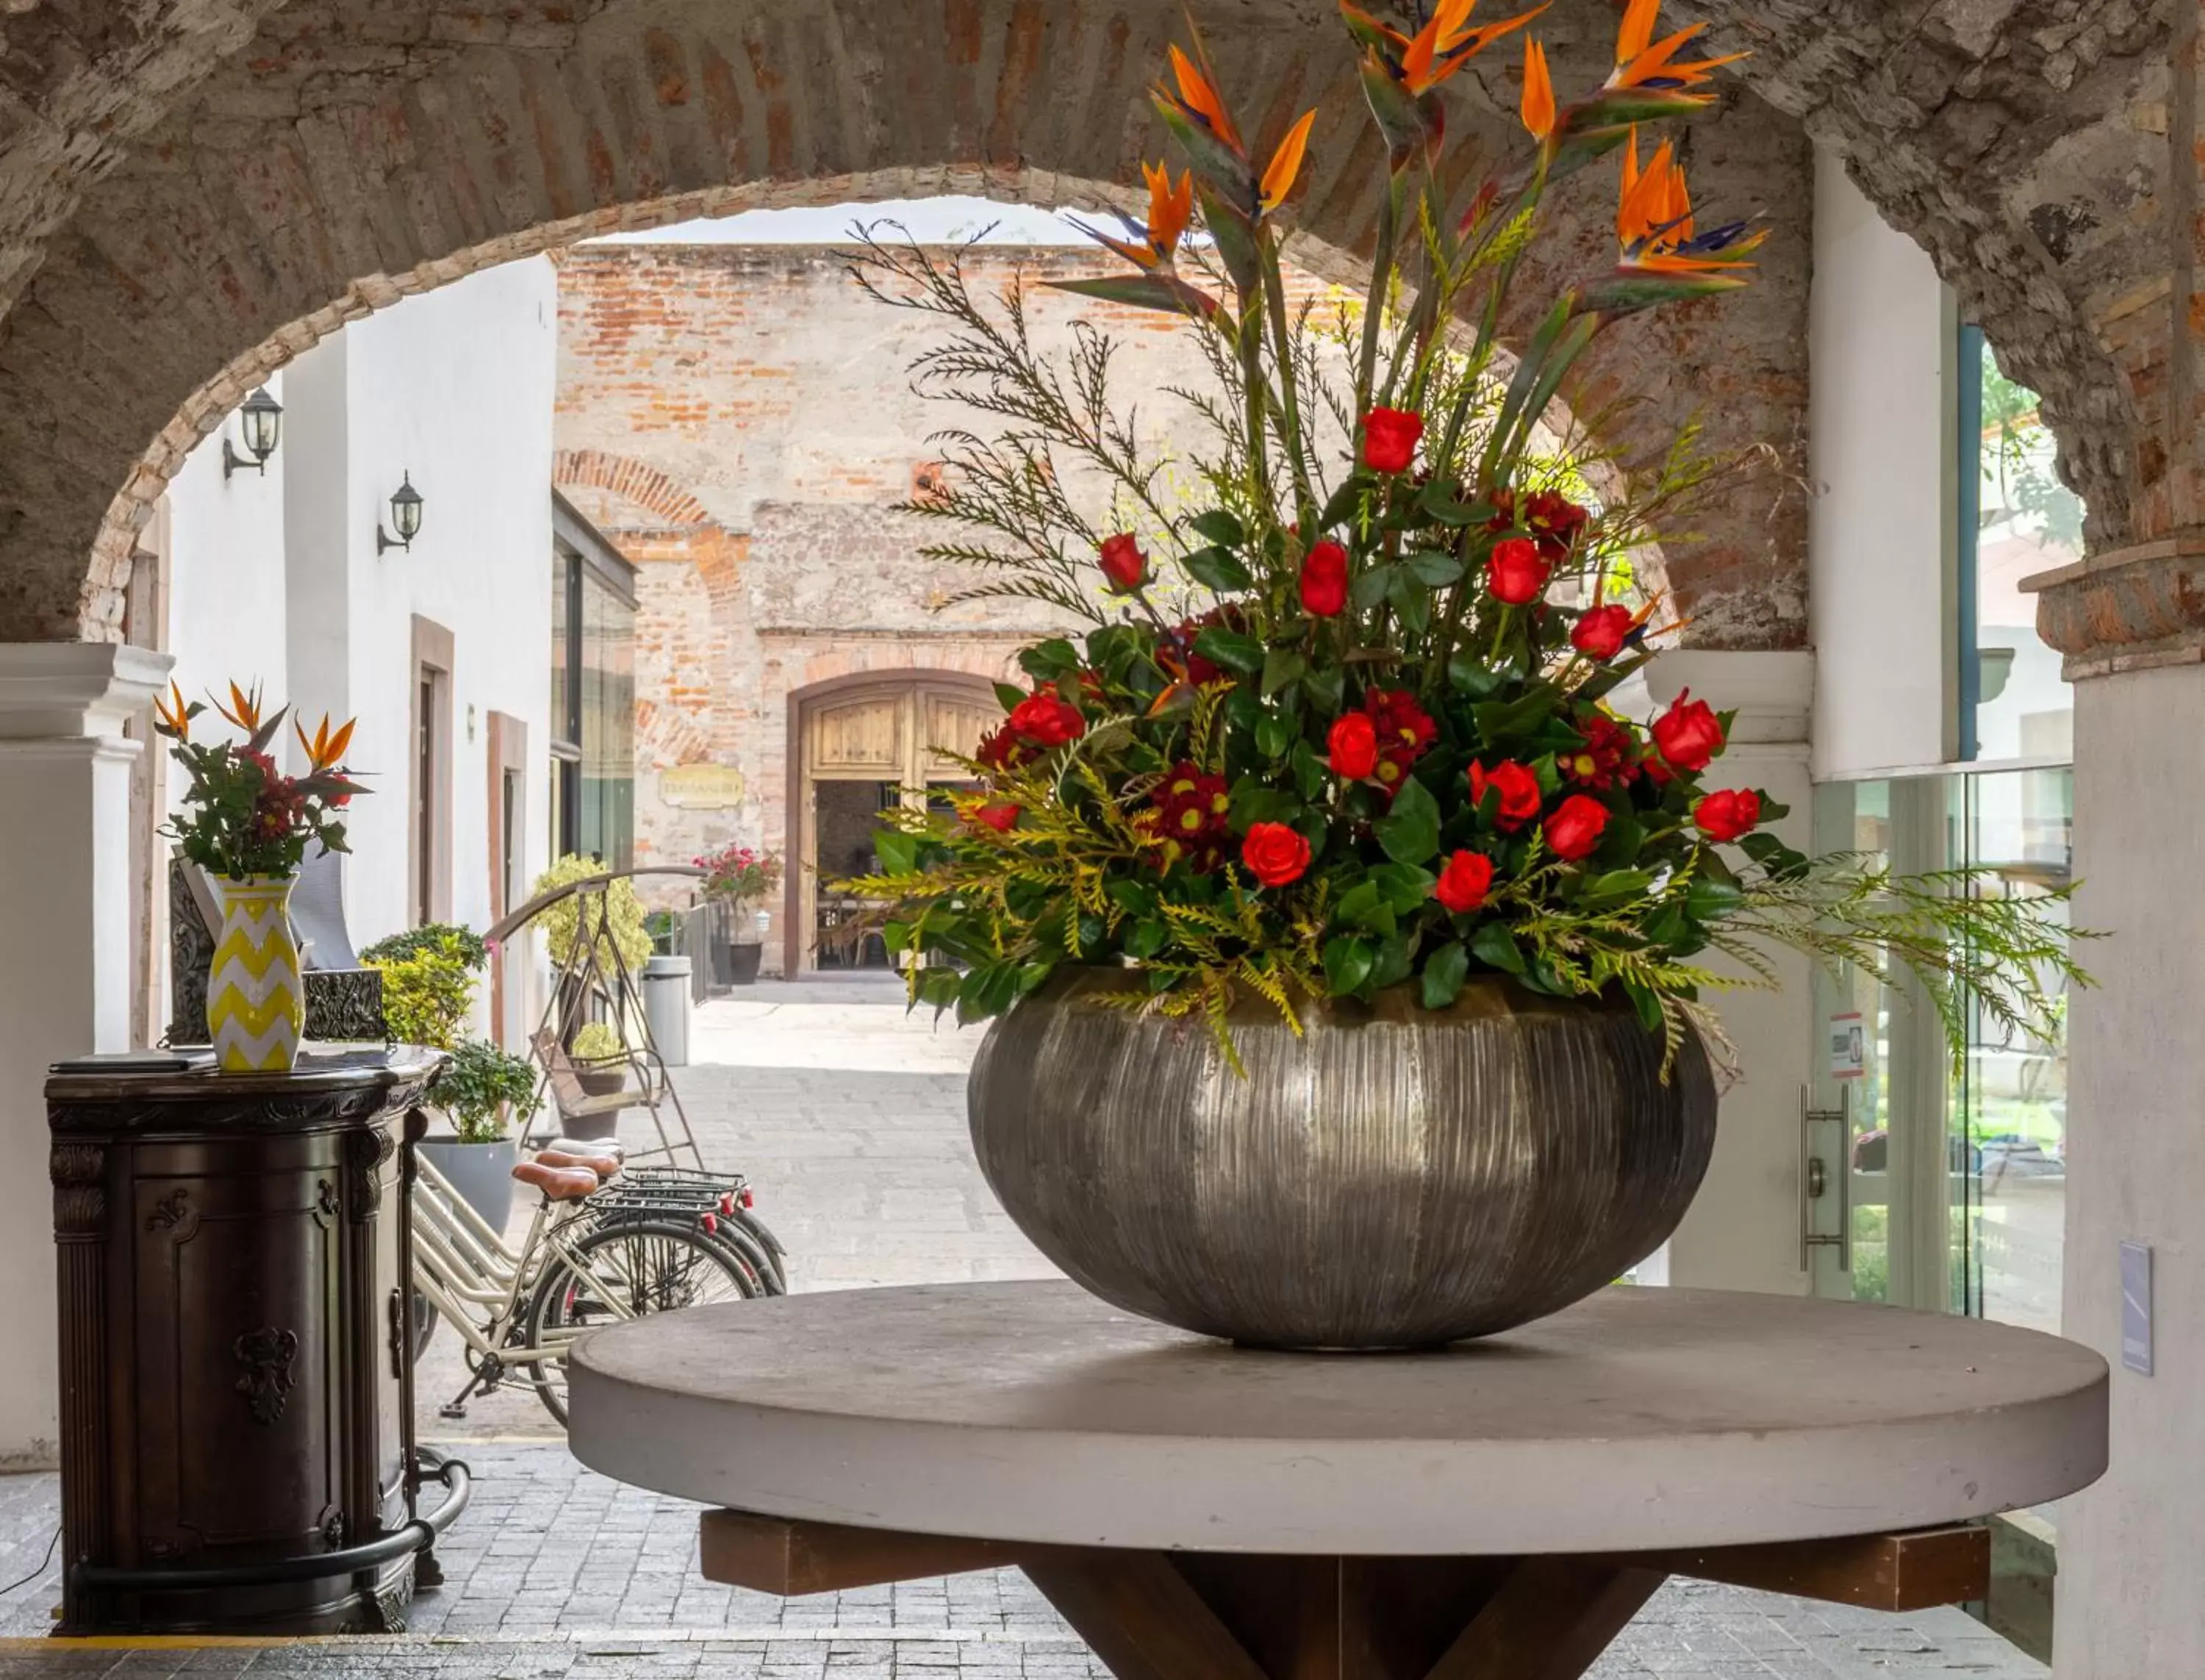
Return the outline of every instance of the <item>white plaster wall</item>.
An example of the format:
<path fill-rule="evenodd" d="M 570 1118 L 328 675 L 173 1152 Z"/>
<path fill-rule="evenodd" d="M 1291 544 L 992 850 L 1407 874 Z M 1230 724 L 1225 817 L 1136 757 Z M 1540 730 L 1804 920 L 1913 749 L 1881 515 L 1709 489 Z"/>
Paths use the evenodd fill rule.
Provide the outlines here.
<path fill-rule="evenodd" d="M 1831 152 L 1817 150 L 1813 224 L 1814 265 L 1810 313 L 1810 633 L 1817 658 L 1811 765 L 1816 780 L 1873 769 L 1944 763 L 1954 756 L 1954 709 L 1950 696 L 1949 472 L 1953 334 L 1949 302 L 1925 252 L 1882 221 Z"/>
<path fill-rule="evenodd" d="M 484 270 L 353 324 L 344 333 L 349 401 L 350 686 L 360 725 L 352 753 L 360 764 L 381 770 L 377 798 L 356 802 L 355 849 L 394 859 L 395 867 L 355 870 L 348 886 L 348 913 L 354 935 L 366 941 L 411 925 L 406 868 L 409 814 L 412 619 L 419 614 L 454 633 L 453 918 L 481 929 L 489 921 L 487 714 L 495 709 L 526 720 L 529 732 L 530 876 L 548 865 L 552 424 L 556 306 L 553 267 L 542 258 Z M 377 521 L 389 525 L 389 498 L 407 472 L 425 499 L 422 529 L 411 550 L 375 554 Z"/>
<path fill-rule="evenodd" d="M 2198 1220 L 2205 1153 L 2197 1092 L 2205 1086 L 2205 1036 L 2198 1020 L 2199 951 L 2205 950 L 2205 906 L 2187 886 L 2205 875 L 2205 835 L 2195 776 L 2180 773 L 2205 726 L 2205 680 L 2194 665 L 2091 680 L 2076 686 L 2076 923 L 2108 935 L 2082 954 L 2101 985 L 2073 994 L 2069 1029 L 2071 1128 L 2068 1135 L 2063 1332 L 2103 1353 L 2113 1368 L 2110 1471 L 2097 1487 L 2061 1503 L 2054 1669 L 2062 1680 L 2184 1680 L 2205 1673 L 2205 1613 L 2202 1613 L 2196 1560 L 2205 1553 L 2205 1453 L 2199 1451 L 2198 1395 L 2205 1386 L 2205 1237 Z M 2154 1375 L 2131 1374 L 2120 1368 L 2119 1244 L 2127 1238 L 2154 1247 Z"/>
<path fill-rule="evenodd" d="M 244 470 L 224 480 L 222 454 L 225 436 L 245 454 L 234 415 L 196 447 L 170 484 L 170 650 L 176 655 L 175 677 L 190 699 L 224 694 L 229 681 L 263 684 L 265 695 L 278 704 L 289 698 L 286 630 L 285 501 L 294 451 L 287 413 L 285 430 L 264 474 Z M 279 402 L 288 396 L 280 374 L 267 387 Z M 184 787 L 181 775 L 169 779 L 172 806 Z"/>

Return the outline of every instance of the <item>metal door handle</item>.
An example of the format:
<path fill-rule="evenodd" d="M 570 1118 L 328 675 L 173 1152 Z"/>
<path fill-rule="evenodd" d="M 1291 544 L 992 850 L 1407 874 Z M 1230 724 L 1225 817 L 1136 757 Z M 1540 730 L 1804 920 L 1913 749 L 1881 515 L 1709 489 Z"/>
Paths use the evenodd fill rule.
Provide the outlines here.
<path fill-rule="evenodd" d="M 1799 1170 L 1800 1270 L 1810 1271 L 1815 1248 L 1837 1246 L 1840 1272 L 1850 1274 L 1851 1268 L 1851 1232 L 1852 1214 L 1850 1104 L 1850 1087 L 1841 1088 L 1839 1107 L 1834 1110 L 1812 1109 L 1808 1087 L 1800 1087 Z M 1827 1173 L 1813 1147 L 1813 1126 L 1819 1122 L 1835 1122 L 1839 1125 L 1840 1147 L 1838 1160 L 1840 1231 L 1834 1234 L 1815 1232 L 1812 1228 L 1812 1205 L 1827 1184 Z"/>

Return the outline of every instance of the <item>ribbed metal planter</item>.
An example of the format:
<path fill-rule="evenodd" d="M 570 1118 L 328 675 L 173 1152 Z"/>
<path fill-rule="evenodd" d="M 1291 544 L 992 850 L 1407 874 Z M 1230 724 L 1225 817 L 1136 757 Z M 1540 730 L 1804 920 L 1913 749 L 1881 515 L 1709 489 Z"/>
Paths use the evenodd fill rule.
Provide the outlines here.
<path fill-rule="evenodd" d="M 1382 994 L 1377 1006 L 1307 1007 L 1299 1039 L 1259 1000 L 1238 1005 L 1231 1025 L 1248 1077 L 1235 1077 L 1203 1019 L 1169 1020 L 1097 1005 L 1094 994 L 1136 984 L 1125 971 L 1066 968 L 994 1025 L 974 1064 L 968 1090 L 972 1134 L 984 1173 L 1013 1220 L 1052 1261 L 1101 1298 L 1150 1319 L 1257 1346 L 1318 1349 L 1409 1349 L 1490 1334 L 1554 1312 L 1612 1281 L 1665 1240 L 1682 1219 L 1708 1167 L 1717 1103 L 1707 1055 L 1694 1039 L 1662 1083 L 1660 1043 L 1625 1006 L 1544 999 L 1499 979 L 1473 981 L 1447 1012 L 1425 1012 L 1406 995 Z"/>

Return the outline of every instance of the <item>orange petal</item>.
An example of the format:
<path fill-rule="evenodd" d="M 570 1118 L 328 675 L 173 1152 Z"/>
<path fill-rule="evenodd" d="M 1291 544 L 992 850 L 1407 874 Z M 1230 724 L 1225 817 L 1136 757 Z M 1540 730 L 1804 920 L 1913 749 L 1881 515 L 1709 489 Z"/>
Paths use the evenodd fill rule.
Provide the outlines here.
<path fill-rule="evenodd" d="M 1661 0 L 1630 0 L 1620 27 L 1614 62 L 1620 68 L 1645 52 L 1651 39 Z"/>
<path fill-rule="evenodd" d="M 348 720 L 339 728 L 329 745 L 328 752 L 329 761 L 333 764 L 342 762 L 356 726 L 356 719 Z"/>
<path fill-rule="evenodd" d="M 1553 134 L 1556 120 L 1556 105 L 1547 60 L 1542 44 L 1536 39 L 1526 38 L 1524 84 L 1520 105 L 1520 117 L 1529 134 L 1543 144 Z"/>
<path fill-rule="evenodd" d="M 1239 134 L 1218 92 L 1208 76 L 1174 44 L 1169 47 L 1169 59 L 1183 103 L 1207 121 L 1214 132 L 1235 149 L 1241 145 Z"/>
<path fill-rule="evenodd" d="M 1285 201 L 1299 171 L 1316 111 L 1313 109 L 1305 113 L 1276 148 L 1261 181 L 1259 203 L 1261 212 L 1269 213 Z"/>

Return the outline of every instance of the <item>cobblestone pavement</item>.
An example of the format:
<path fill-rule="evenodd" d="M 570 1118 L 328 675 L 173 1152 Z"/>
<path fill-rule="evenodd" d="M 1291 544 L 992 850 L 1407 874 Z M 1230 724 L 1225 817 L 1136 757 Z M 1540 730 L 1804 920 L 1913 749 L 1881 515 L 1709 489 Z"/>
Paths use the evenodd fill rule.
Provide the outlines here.
<path fill-rule="evenodd" d="M 0 1680 L 216 1674 L 443 1677 L 476 1680 L 1087 1680 L 1105 1672 L 1018 1572 L 1006 1570 L 789 1601 L 709 1584 L 695 1570 L 695 1506 L 608 1481 L 575 1463 L 526 1390 L 477 1401 L 457 1425 L 433 1415 L 461 1376 L 448 1327 L 423 1378 L 423 1434 L 467 1458 L 476 1475 L 474 1504 L 440 1550 L 448 1583 L 416 1601 L 403 1639 L 123 1651 L 39 1641 L 58 1597 L 56 1567 L 39 1561 L 58 1516 L 54 1476 L 0 1477 L 0 1586 L 38 1571 L 30 1585 L 0 1596 Z M 1046 1275 L 1049 1270 L 988 1196 L 965 1140 L 962 1079 L 978 1037 L 905 1016 L 892 983 L 847 980 L 779 986 L 700 1011 L 692 1042 L 695 1066 L 677 1076 L 709 1161 L 750 1173 L 764 1213 L 789 1246 L 798 1288 Z M 2047 1672 L 1953 1609 L 1895 1618 L 1691 1583 L 1672 1583 L 1648 1606 L 1593 1672 L 1593 1680 L 1881 1680 L 1899 1675 L 2035 1680 Z"/>

